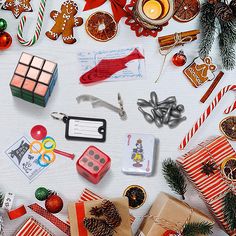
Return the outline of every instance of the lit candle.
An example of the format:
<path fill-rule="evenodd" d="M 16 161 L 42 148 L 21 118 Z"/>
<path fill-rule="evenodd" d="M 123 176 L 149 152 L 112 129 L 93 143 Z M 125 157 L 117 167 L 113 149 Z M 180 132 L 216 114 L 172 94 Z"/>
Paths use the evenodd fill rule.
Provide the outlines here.
<path fill-rule="evenodd" d="M 150 0 L 146 2 L 143 7 L 143 11 L 146 16 L 151 19 L 156 19 L 160 17 L 162 13 L 163 9 L 161 3 L 158 1 L 154 0 Z"/>

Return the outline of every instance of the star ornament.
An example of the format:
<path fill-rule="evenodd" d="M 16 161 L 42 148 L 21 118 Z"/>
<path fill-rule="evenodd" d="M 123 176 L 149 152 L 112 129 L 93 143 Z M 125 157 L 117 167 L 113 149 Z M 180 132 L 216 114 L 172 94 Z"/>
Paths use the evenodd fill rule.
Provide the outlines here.
<path fill-rule="evenodd" d="M 31 6 L 30 3 L 31 0 L 6 0 L 4 4 L 2 5 L 2 9 L 5 10 L 12 11 L 12 12 L 16 19 L 20 16 L 22 12 L 31 12 L 33 11 Z"/>

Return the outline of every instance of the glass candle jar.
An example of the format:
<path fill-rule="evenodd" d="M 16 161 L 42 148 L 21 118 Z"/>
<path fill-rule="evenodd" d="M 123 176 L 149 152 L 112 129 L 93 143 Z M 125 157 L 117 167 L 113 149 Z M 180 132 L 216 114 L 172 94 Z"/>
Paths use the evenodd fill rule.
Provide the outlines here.
<path fill-rule="evenodd" d="M 136 20 L 145 28 L 147 28 L 153 30 L 157 29 L 162 25 L 164 24 L 173 16 L 174 12 L 174 0 L 137 0 L 135 7 L 133 9 L 133 15 Z"/>

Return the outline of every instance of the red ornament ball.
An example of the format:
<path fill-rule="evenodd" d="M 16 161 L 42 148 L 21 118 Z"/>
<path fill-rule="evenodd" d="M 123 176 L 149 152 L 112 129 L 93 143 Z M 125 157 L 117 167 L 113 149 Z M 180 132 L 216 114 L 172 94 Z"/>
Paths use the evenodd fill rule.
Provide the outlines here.
<path fill-rule="evenodd" d="M 50 195 L 47 199 L 46 198 L 45 205 L 46 209 L 51 213 L 57 213 L 61 211 L 63 207 L 63 202 L 61 198 L 57 195 L 55 194 Z"/>
<path fill-rule="evenodd" d="M 12 38 L 10 34 L 6 32 L 0 32 L 0 50 L 4 50 L 9 48 L 11 46 L 12 42 Z"/>
<path fill-rule="evenodd" d="M 178 235 L 175 231 L 171 230 L 167 230 L 163 235 L 164 236 L 177 236 L 175 235 L 179 236 Z"/>
<path fill-rule="evenodd" d="M 179 67 L 184 65 L 186 63 L 187 59 L 187 58 L 182 50 L 181 50 L 173 56 L 172 59 L 173 64 Z"/>

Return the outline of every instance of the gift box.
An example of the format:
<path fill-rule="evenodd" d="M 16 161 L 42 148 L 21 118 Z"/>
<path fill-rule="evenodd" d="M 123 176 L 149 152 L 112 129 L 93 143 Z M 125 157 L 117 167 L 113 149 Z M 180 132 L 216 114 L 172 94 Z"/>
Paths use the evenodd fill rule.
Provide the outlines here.
<path fill-rule="evenodd" d="M 103 200 L 95 200 L 91 201 L 86 201 L 82 202 L 82 201 L 74 203 L 69 203 L 68 206 L 68 212 L 71 230 L 71 236 L 92 236 L 92 235 L 85 227 L 83 222 L 85 218 L 95 217 L 96 216 L 90 214 L 92 213 L 90 212 L 93 207 L 100 207 L 102 203 Z M 120 226 L 116 227 L 115 230 L 114 236 L 132 236 L 129 211 L 128 203 L 128 199 L 121 197 L 123 198 L 118 198 L 110 200 L 115 206 L 117 209 L 119 213 L 121 218 L 121 222 Z M 97 219 L 103 219 L 103 217 L 102 216 Z"/>
<path fill-rule="evenodd" d="M 229 175 L 231 167 L 233 168 L 233 163 L 236 163 L 236 154 L 233 148 L 228 141 L 224 136 L 220 136 L 211 138 L 201 143 L 195 148 L 181 157 L 176 160 L 181 165 L 189 179 L 194 185 L 209 208 L 218 222 L 225 230 L 229 235 L 236 235 L 236 231 L 229 230 L 229 226 L 226 221 L 224 216 L 223 209 L 224 207 L 223 200 L 226 194 L 231 191 L 230 184 L 234 185 L 234 189 L 236 187 L 236 183 L 233 179 L 236 175 Z"/>
<path fill-rule="evenodd" d="M 53 234 L 51 233 L 43 226 L 37 221 L 33 218 L 29 218 L 20 228 L 14 235 L 15 236 L 53 236 Z"/>
<path fill-rule="evenodd" d="M 186 223 L 195 223 L 206 222 L 211 224 L 215 223 L 211 219 L 199 211 L 190 207 L 188 204 L 171 196 L 171 195 L 161 192 L 157 197 L 151 207 L 149 211 L 144 217 L 144 219 L 140 226 L 136 236 L 162 236 L 167 231 L 171 231 L 180 232 L 183 228 Z"/>
<path fill-rule="evenodd" d="M 96 194 L 90 190 L 86 188 L 85 188 L 82 193 L 80 197 L 79 201 L 83 202 L 84 201 L 99 200 L 105 199 L 105 198 L 101 196 Z M 135 220 L 135 217 L 134 216 L 130 214 L 130 220 L 131 226 Z"/>

